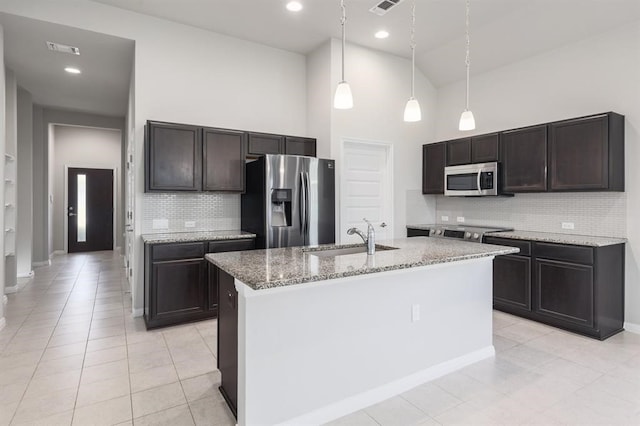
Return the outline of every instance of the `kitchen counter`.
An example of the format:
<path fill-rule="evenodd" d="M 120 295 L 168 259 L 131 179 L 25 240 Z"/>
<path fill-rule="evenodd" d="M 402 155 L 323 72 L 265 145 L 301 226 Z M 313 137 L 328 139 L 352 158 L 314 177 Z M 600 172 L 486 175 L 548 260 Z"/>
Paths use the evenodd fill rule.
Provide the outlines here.
<path fill-rule="evenodd" d="M 348 277 L 457 261 L 461 260 L 500 255 L 519 252 L 517 248 L 502 246 L 480 244 L 454 240 L 422 237 L 383 241 L 384 246 L 396 247 L 396 250 L 377 250 L 374 256 L 368 256 L 366 252 L 339 256 L 317 256 L 307 248 L 299 247 L 224 253 L 207 254 L 206 258 L 235 278 L 255 290 Z M 315 252 L 336 248 L 335 244 L 315 247 Z M 348 247 L 359 246 L 355 244 Z"/>
<path fill-rule="evenodd" d="M 336 255 L 326 252 L 337 246 L 302 247 L 207 254 L 206 259 L 218 266 L 218 361 L 221 374 L 221 391 L 237 417 L 237 425 L 270 424 L 322 424 L 399 394 L 435 378 L 493 356 L 495 352 L 492 342 L 492 288 L 493 260 L 495 256 L 519 252 L 518 248 L 426 237 L 382 241 L 380 245 L 398 247 L 394 250 L 377 250 L 373 256 L 362 253 Z"/>
<path fill-rule="evenodd" d="M 222 230 L 218 231 L 203 231 L 183 232 L 148 234 L 143 234 L 141 235 L 143 242 L 151 244 L 160 243 L 189 242 L 192 241 L 211 241 L 230 240 L 252 238 L 256 238 L 255 234 L 246 232 L 239 230 Z"/>
<path fill-rule="evenodd" d="M 486 235 L 489 236 L 510 239 L 526 240 L 544 242 L 573 245 L 600 247 L 626 243 L 627 239 L 621 238 L 565 234 L 528 231 L 519 231 L 487 233 Z"/>
<path fill-rule="evenodd" d="M 440 225 L 434 224 L 419 224 L 415 225 L 406 225 L 406 229 L 414 229 L 425 230 L 429 230 Z"/>

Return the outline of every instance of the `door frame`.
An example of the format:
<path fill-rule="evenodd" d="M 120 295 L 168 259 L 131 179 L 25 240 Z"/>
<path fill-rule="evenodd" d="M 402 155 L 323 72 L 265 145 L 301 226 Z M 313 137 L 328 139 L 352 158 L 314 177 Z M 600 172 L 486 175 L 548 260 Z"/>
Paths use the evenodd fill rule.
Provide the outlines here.
<path fill-rule="evenodd" d="M 69 168 L 99 169 L 104 170 L 112 170 L 113 176 L 113 230 L 112 228 L 113 239 L 112 250 L 116 250 L 116 241 L 117 221 L 118 223 L 117 214 L 117 172 L 118 168 L 102 167 L 96 167 L 66 164 L 64 166 L 64 181 L 63 185 L 64 201 L 63 211 L 64 221 L 64 253 L 68 253 L 68 206 L 69 208 L 68 199 L 68 174 Z"/>
<path fill-rule="evenodd" d="M 337 241 L 341 242 L 343 237 L 339 232 L 342 228 L 343 216 L 343 199 L 344 195 L 343 188 L 345 188 L 345 147 L 348 145 L 372 146 L 385 148 L 387 158 L 386 173 L 389 178 L 386 185 L 386 191 L 391 201 L 390 214 L 388 221 L 389 237 L 393 239 L 394 227 L 394 181 L 393 168 L 394 164 L 393 149 L 394 145 L 390 142 L 360 139 L 355 138 L 343 137 L 340 146 L 340 177 L 338 210 L 337 231 L 338 236 Z"/>

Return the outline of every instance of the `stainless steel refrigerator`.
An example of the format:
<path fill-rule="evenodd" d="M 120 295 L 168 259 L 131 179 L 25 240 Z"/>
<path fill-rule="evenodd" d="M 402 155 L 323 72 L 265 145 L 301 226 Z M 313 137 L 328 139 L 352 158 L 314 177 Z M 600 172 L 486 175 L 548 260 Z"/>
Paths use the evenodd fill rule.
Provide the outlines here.
<path fill-rule="evenodd" d="M 246 164 L 246 193 L 241 196 L 241 225 L 243 230 L 257 234 L 256 248 L 273 248 L 335 243 L 335 160 L 321 159 L 310 157 L 286 155 L 265 155 L 257 160 Z"/>

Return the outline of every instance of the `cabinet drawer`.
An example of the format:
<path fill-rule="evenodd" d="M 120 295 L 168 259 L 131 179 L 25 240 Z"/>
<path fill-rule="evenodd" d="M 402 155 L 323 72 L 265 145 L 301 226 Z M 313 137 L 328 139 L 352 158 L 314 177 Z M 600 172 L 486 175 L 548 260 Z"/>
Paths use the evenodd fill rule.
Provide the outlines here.
<path fill-rule="evenodd" d="M 562 261 L 574 262 L 584 264 L 593 264 L 593 248 L 587 247 L 568 245 L 549 243 L 542 243 L 536 242 L 534 247 L 535 251 L 535 256 L 538 258 L 545 258 Z"/>
<path fill-rule="evenodd" d="M 180 243 L 164 244 L 152 245 L 152 252 L 151 256 L 153 261 L 164 260 L 196 258 L 204 258 L 204 242 L 198 242 L 194 243 Z"/>
<path fill-rule="evenodd" d="M 210 253 L 236 251 L 251 250 L 255 248 L 255 241 L 252 239 L 244 239 L 240 240 L 228 240 L 209 242 L 208 245 L 208 253 Z"/>
<path fill-rule="evenodd" d="M 521 250 L 517 255 L 526 256 L 531 256 L 531 242 L 529 241 L 511 239 L 494 237 L 485 237 L 483 241 L 484 243 L 489 244 L 500 245 L 519 248 Z"/>

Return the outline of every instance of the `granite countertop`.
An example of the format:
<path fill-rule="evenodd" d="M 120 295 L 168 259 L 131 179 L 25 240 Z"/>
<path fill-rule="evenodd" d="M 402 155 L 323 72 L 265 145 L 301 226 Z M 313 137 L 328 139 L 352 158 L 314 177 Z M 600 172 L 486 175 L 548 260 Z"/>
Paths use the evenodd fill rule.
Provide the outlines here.
<path fill-rule="evenodd" d="M 564 244 L 599 247 L 626 243 L 627 240 L 623 238 L 605 237 L 599 236 L 591 236 L 568 234 L 540 232 L 528 231 L 516 231 L 487 233 L 486 235 L 489 236 L 510 239 L 526 240 Z"/>
<path fill-rule="evenodd" d="M 397 247 L 397 250 L 377 250 L 374 256 L 368 256 L 366 252 L 337 256 L 318 256 L 308 249 L 300 247 L 207 254 L 206 259 L 255 290 L 299 284 L 422 266 L 513 253 L 517 253 L 519 249 L 512 247 L 488 245 L 455 240 L 420 237 L 383 241 L 381 245 Z M 327 245 L 312 248 L 315 252 L 332 249 L 335 245 Z M 356 247 L 362 244 L 340 245 L 340 247 Z"/>
<path fill-rule="evenodd" d="M 246 232 L 239 230 L 222 230 L 218 231 L 203 231 L 183 232 L 151 234 L 143 234 L 141 235 L 143 242 L 151 244 L 156 243 L 187 242 L 192 241 L 206 241 L 229 240 L 252 238 L 256 238 L 255 234 Z"/>

